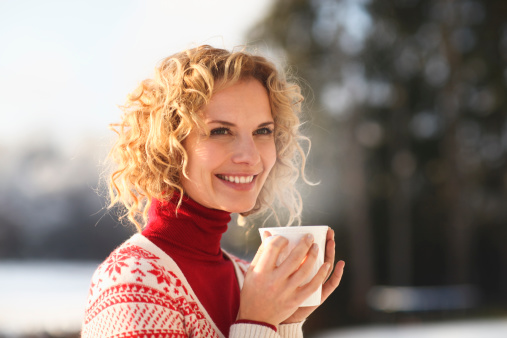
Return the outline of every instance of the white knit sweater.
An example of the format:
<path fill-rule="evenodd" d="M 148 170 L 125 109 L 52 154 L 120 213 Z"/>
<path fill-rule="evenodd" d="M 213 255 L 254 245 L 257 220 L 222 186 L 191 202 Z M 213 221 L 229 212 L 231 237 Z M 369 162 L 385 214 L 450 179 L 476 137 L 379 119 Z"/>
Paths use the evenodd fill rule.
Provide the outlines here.
<path fill-rule="evenodd" d="M 98 268 L 93 276 L 88 298 L 82 330 L 82 337 L 151 337 L 157 338 L 168 337 L 224 337 L 202 305 L 177 265 L 169 256 L 143 236 L 137 233 L 114 251 Z M 240 323 L 231 326 L 229 337 L 267 337 L 271 338 L 280 337 L 302 337 L 302 324 L 290 324 L 280 325 L 277 332 L 266 326 Z M 248 264 L 233 256 L 228 254 L 234 266 L 241 289 Z"/>

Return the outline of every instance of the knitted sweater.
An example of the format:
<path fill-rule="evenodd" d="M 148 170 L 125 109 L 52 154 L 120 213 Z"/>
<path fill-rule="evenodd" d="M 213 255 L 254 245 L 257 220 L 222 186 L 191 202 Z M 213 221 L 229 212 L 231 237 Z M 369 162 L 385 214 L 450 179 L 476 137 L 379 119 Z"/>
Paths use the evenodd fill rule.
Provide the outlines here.
<path fill-rule="evenodd" d="M 247 322 L 234 322 L 239 302 L 239 293 L 249 264 L 223 251 L 220 247 L 221 234 L 227 229 L 228 213 L 208 209 L 186 197 L 176 217 L 174 200 L 167 203 L 154 202 L 150 211 L 150 221 L 146 230 L 134 236 L 114 251 L 98 268 L 93 276 L 82 331 L 82 337 L 223 337 L 227 335 L 231 337 L 302 337 L 302 324 L 292 324 L 280 325 L 277 332 L 268 326 Z M 203 275 L 207 276 L 210 285 L 203 285 Z"/>
<path fill-rule="evenodd" d="M 82 330 L 82 337 L 155 337 L 159 338 L 200 337 L 224 337 L 202 305 L 175 262 L 160 249 L 140 234 L 136 234 L 114 251 L 105 262 L 100 265 L 93 276 Z M 286 337 L 302 337 L 302 324 L 292 324 L 280 325 L 277 332 L 266 326 L 246 323 L 237 323 L 231 326 L 229 337 L 267 337 L 271 338 Z M 247 266 L 240 260 L 232 255 L 228 255 L 233 263 L 238 277 L 238 283 L 242 286 Z"/>

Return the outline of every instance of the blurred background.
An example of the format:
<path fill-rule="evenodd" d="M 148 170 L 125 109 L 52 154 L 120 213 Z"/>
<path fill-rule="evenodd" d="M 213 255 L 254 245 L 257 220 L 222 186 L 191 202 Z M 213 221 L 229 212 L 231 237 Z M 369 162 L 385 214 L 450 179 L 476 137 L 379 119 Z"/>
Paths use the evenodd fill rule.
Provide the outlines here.
<path fill-rule="evenodd" d="M 303 130 L 312 140 L 307 176 L 321 185 L 302 188 L 305 205 L 303 224 L 327 224 L 336 231 L 337 256 L 347 262 L 343 284 L 304 325 L 309 337 L 450 337 L 505 337 L 507 330 L 507 104 L 507 2 L 500 0 L 270 0 L 239 2 L 231 0 L 199 1 L 19 1 L 0 1 L 0 337 L 77 337 L 91 273 L 110 251 L 135 231 L 118 223 L 113 212 L 105 210 L 104 188 L 99 184 L 103 161 L 113 139 L 107 125 L 118 121 L 121 112 L 117 107 L 138 82 L 151 75 L 158 60 L 183 49 L 205 43 L 228 49 L 246 43 L 298 77 L 306 98 Z M 222 245 L 242 257 L 252 257 L 259 242 L 256 228 L 231 225 Z"/>

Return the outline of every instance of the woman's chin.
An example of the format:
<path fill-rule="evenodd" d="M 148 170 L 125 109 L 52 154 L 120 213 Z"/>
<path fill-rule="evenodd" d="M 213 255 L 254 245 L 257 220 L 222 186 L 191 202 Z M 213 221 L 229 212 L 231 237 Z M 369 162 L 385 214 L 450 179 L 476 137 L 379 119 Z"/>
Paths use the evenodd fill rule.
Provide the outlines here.
<path fill-rule="evenodd" d="M 236 213 L 238 214 L 247 213 L 253 209 L 255 205 L 255 203 L 251 204 L 243 205 L 236 205 L 224 208 L 224 210 L 225 210 L 231 213 Z"/>

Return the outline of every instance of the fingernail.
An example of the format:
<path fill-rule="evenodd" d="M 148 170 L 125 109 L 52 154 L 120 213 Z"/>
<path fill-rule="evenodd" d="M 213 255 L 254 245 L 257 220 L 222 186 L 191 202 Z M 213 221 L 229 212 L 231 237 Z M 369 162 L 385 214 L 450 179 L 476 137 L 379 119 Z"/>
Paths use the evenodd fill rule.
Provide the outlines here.
<path fill-rule="evenodd" d="M 314 240 L 313 235 L 311 234 L 307 234 L 305 237 L 305 239 L 308 245 L 312 244 Z"/>
<path fill-rule="evenodd" d="M 318 245 L 314 243 L 311 248 L 311 250 L 316 251 L 317 252 L 319 248 L 318 249 Z"/>

